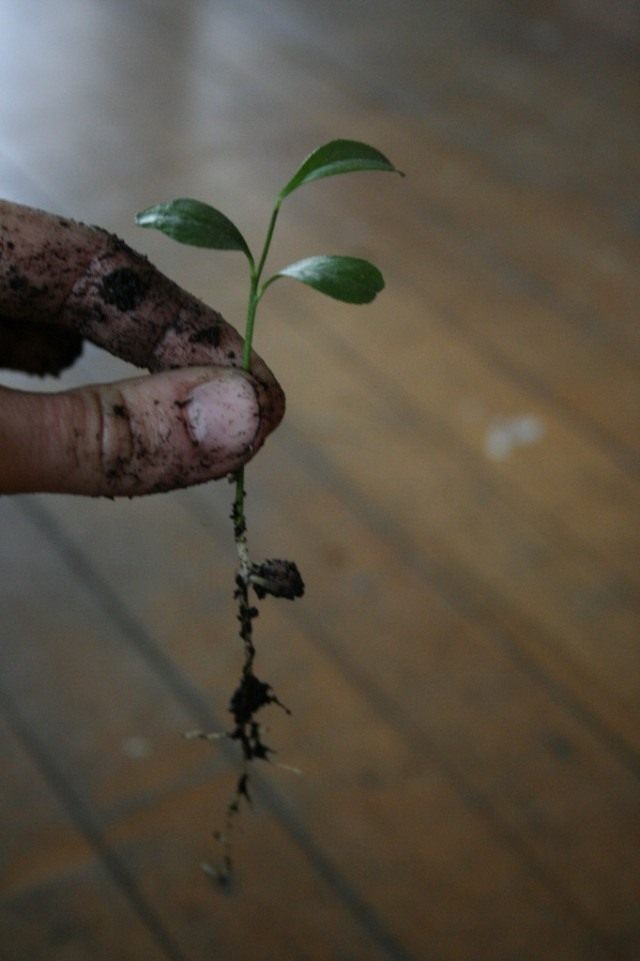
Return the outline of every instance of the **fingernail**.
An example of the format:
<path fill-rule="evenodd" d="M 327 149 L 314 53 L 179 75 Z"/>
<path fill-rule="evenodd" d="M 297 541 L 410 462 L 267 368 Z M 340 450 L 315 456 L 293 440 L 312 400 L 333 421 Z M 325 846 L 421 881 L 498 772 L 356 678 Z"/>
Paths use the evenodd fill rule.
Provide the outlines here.
<path fill-rule="evenodd" d="M 193 442 L 209 451 L 220 455 L 223 451 L 232 456 L 242 453 L 251 447 L 259 426 L 259 406 L 252 382 L 237 371 L 223 371 L 215 378 L 196 387 L 184 407 L 185 420 Z"/>

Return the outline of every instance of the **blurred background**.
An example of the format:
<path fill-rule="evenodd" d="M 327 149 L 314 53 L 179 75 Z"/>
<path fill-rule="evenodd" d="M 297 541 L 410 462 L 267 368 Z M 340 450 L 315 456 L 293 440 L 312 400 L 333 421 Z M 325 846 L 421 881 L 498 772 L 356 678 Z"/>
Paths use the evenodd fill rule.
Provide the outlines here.
<path fill-rule="evenodd" d="M 639 226 L 638 5 L 629 0 L 502 0 L 269 0 L 0 0 L 0 196 L 103 226 L 145 253 L 164 271 L 242 327 L 247 284 L 242 256 L 188 249 L 133 225 L 135 211 L 175 196 L 194 196 L 223 209 L 257 247 L 277 192 L 312 148 L 337 137 L 365 140 L 386 153 L 408 178 L 362 174 L 309 185 L 286 201 L 272 255 L 274 268 L 311 253 L 336 252 L 371 258 L 384 272 L 388 288 L 370 308 L 347 307 L 284 280 L 264 299 L 256 343 L 288 391 L 288 418 L 247 472 L 252 553 L 296 560 L 308 584 L 303 601 L 265 604 L 257 625 L 258 669 L 294 713 L 265 716 L 279 765 L 263 766 L 233 837 L 236 878 L 225 893 L 199 867 L 221 857 L 214 839 L 238 773 L 238 757 L 225 745 L 183 741 L 185 729 L 223 730 L 242 659 L 231 595 L 234 563 L 228 483 L 123 503 L 47 496 L 0 500 L 1 637 L 0 954 L 7 961 L 592 961 L 640 958 L 638 612 Z M 64 385 L 128 376 L 132 369 L 88 346 Z M 3 384 L 49 390 L 60 384 L 6 374 Z"/>

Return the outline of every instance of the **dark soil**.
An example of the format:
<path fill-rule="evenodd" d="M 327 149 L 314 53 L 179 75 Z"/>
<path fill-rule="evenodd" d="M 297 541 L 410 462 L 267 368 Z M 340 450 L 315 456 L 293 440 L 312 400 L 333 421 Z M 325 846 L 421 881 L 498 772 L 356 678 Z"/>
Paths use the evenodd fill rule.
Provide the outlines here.
<path fill-rule="evenodd" d="M 112 271 L 103 278 L 100 288 L 100 295 L 105 302 L 114 306 L 119 310 L 124 312 L 133 310 L 144 300 L 149 284 L 148 280 L 131 268 L 121 267 Z"/>

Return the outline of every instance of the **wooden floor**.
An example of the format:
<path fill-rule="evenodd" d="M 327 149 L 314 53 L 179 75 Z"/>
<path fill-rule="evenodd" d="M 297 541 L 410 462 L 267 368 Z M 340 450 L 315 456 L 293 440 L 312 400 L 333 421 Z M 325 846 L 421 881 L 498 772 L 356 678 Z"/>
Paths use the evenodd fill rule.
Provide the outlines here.
<path fill-rule="evenodd" d="M 180 737 L 190 727 L 221 728 L 242 660 L 230 594 L 234 561 L 227 483 L 125 503 L 44 496 L 0 500 L 1 757 L 0 958 L 11 961 L 636 961 L 640 956 L 639 444 L 640 162 L 637 6 L 630 2 L 501 3 L 496 0 L 268 0 L 35 0 L 0 4 L 0 195 L 114 229 L 181 283 L 241 325 L 245 282 L 242 257 L 188 250 L 133 226 L 134 212 L 170 196 L 193 195 L 224 209 L 257 245 L 276 193 L 310 149 L 335 137 L 362 138 L 385 152 L 408 177 L 366 174 L 306 186 L 283 207 L 273 266 L 318 251 L 370 257 L 384 270 L 388 290 L 368 309 L 343 306 L 284 281 L 266 297 L 256 342 L 288 391 L 288 418 L 247 473 L 253 553 L 295 558 L 308 582 L 304 601 L 267 605 L 257 625 L 259 669 L 294 712 L 269 716 L 270 738 L 284 767 L 263 767 L 253 802 L 234 832 L 235 882 L 224 894 L 199 867 L 220 855 L 213 839 L 239 768 L 233 751 Z M 90 347 L 66 384 L 118 377 L 130 369 Z"/>

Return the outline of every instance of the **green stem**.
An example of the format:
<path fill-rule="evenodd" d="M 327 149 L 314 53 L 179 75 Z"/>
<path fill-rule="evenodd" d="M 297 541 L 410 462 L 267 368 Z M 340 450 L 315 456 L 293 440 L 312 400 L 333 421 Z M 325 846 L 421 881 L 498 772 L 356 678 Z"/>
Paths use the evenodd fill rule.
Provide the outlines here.
<path fill-rule="evenodd" d="M 256 267 L 252 257 L 250 261 L 250 286 L 247 309 L 242 364 L 242 369 L 250 373 L 251 367 L 252 344 L 257 307 L 261 296 L 260 281 L 270 248 L 281 203 L 278 199 L 272 212 L 259 262 Z M 247 544 L 246 523 L 244 512 L 245 493 L 244 484 L 244 467 L 236 472 L 235 495 L 233 509 L 234 535 L 240 563 L 240 575 L 243 579 L 248 576 L 250 564 Z"/>
<path fill-rule="evenodd" d="M 262 253 L 256 272 L 256 280 L 259 282 L 268 254 L 281 204 L 281 200 L 278 200 L 273 210 L 269 224 Z"/>
<path fill-rule="evenodd" d="M 249 297 L 247 311 L 244 344 L 242 362 L 243 369 L 248 372 L 251 367 L 251 361 L 252 345 L 255 319 L 258 302 L 258 293 L 259 273 L 252 271 Z"/>

